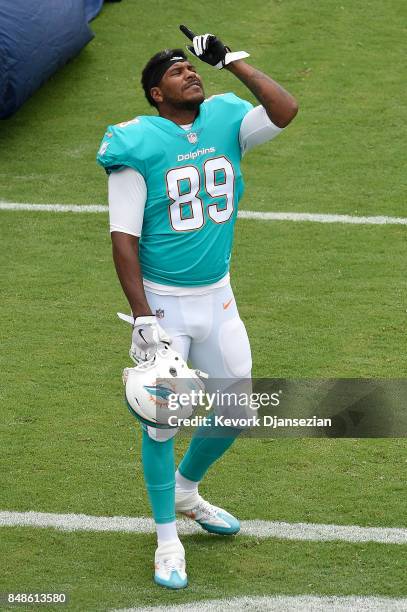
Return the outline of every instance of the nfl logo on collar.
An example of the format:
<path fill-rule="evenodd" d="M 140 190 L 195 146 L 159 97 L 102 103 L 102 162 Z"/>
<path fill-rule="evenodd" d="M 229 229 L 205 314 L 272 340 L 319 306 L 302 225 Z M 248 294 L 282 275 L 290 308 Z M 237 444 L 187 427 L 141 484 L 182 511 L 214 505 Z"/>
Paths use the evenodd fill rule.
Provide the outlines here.
<path fill-rule="evenodd" d="M 197 134 L 194 132 L 192 132 L 187 134 L 187 138 L 190 144 L 194 144 L 197 142 L 198 138 Z"/>
<path fill-rule="evenodd" d="M 156 317 L 160 319 L 162 319 L 164 316 L 164 310 L 162 309 L 157 309 L 155 312 Z"/>

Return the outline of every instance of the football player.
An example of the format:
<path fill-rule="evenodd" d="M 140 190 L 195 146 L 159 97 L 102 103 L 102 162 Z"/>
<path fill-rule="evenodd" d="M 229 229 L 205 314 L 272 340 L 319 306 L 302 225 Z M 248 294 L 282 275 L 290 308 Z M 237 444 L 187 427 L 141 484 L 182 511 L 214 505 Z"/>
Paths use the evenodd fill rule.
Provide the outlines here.
<path fill-rule="evenodd" d="M 202 81 L 195 65 L 181 49 L 166 49 L 155 54 L 144 67 L 141 81 L 147 100 L 159 114 L 139 117 L 107 128 L 97 158 L 108 174 L 110 227 L 115 267 L 134 319 L 130 354 L 137 361 L 151 359 L 161 342 L 167 342 L 195 367 L 209 374 L 208 386 L 220 383 L 222 392 L 251 377 L 251 353 L 246 329 L 239 315 L 229 278 L 229 270 L 234 228 L 243 187 L 240 164 L 242 156 L 254 147 L 274 138 L 293 120 L 298 108 L 295 99 L 274 80 L 245 62 L 246 52 L 233 52 L 211 33 L 197 36 L 182 25 L 181 29 L 193 42 L 188 48 L 192 55 L 217 69 L 225 69 L 241 80 L 260 103 L 256 107 L 230 92 L 206 98 Z M 225 510 L 211 504 L 199 495 L 198 486 L 209 468 L 232 444 L 241 430 L 232 428 L 224 435 L 211 435 L 198 428 L 177 470 L 174 464 L 174 429 L 160 429 L 143 425 L 142 440 L 142 459 L 145 481 L 156 525 L 158 545 L 155 555 L 155 583 L 174 589 L 186 587 L 185 552 L 177 533 L 176 511 L 192 518 L 207 532 L 225 535 L 237 534 L 239 521 Z"/>

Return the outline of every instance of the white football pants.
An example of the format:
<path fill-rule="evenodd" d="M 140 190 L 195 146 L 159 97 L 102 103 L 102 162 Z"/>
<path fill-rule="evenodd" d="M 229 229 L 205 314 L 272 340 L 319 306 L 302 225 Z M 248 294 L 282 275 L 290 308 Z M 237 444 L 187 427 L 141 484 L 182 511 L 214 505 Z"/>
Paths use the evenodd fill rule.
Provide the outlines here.
<path fill-rule="evenodd" d="M 207 392 L 223 391 L 243 379 L 250 379 L 252 363 L 249 340 L 244 324 L 239 316 L 231 285 L 228 284 L 204 295 L 173 296 L 156 294 L 145 288 L 146 297 L 152 311 L 158 318 L 160 324 L 172 339 L 171 348 L 180 353 L 185 360 L 190 362 L 191 366 L 207 373 L 210 379 L 204 381 Z M 168 439 L 177 433 L 177 429 L 165 430 L 148 427 L 149 436 L 158 440 Z"/>

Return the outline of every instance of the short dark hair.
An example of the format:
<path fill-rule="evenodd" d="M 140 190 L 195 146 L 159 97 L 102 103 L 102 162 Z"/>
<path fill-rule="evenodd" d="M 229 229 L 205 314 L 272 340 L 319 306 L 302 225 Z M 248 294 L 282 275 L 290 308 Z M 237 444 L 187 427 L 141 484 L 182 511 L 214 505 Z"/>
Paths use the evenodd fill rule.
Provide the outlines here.
<path fill-rule="evenodd" d="M 151 96 L 150 91 L 152 87 L 157 86 L 167 68 L 165 68 L 165 64 L 171 60 L 175 56 L 185 60 L 188 58 L 182 49 L 165 49 L 155 54 L 147 63 L 142 72 L 141 83 L 148 101 L 151 105 L 157 108 L 157 105 Z"/>

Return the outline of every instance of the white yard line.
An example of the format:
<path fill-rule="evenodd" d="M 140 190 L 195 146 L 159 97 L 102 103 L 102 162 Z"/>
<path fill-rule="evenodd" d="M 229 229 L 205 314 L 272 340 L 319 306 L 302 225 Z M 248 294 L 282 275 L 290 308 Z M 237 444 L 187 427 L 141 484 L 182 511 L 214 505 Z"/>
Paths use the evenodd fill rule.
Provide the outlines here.
<path fill-rule="evenodd" d="M 270 212 L 240 211 L 237 216 L 241 219 L 250 219 L 268 221 L 284 221 L 351 224 L 374 225 L 407 225 L 407 218 L 401 217 L 377 216 L 360 216 L 333 214 L 298 213 L 282 212 Z M 88 213 L 107 213 L 108 207 L 103 205 L 47 204 L 16 203 L 0 202 L 0 210 L 28 211 L 57 212 Z"/>
<path fill-rule="evenodd" d="M 313 596 L 301 595 L 299 596 L 274 596 L 227 598 L 223 599 L 192 602 L 188 604 L 140 607 L 129 608 L 117 610 L 114 612 L 166 612 L 212 612 L 235 611 L 256 612 L 260 611 L 273 612 L 383 612 L 407 612 L 407 599 L 367 596 Z"/>
<path fill-rule="evenodd" d="M 332 525 L 308 523 L 292 523 L 257 520 L 241 521 L 241 535 L 262 538 L 275 538 L 289 540 L 327 541 L 340 541 L 356 543 L 365 542 L 372 542 L 390 544 L 407 544 L 407 528 L 366 527 L 347 525 Z M 141 517 L 125 517 L 121 516 L 111 517 L 92 516 L 81 514 L 60 514 L 36 512 L 24 512 L 0 511 L 0 527 L 19 526 L 50 528 L 72 531 L 106 531 L 140 533 L 151 533 L 155 532 L 153 519 Z M 189 534 L 202 532 L 201 528 L 191 521 L 179 520 L 178 525 L 180 534 Z"/>
<path fill-rule="evenodd" d="M 275 221 L 277 220 L 286 221 L 328 223 L 356 224 L 369 225 L 407 225 L 407 218 L 401 217 L 375 216 L 356 216 L 350 215 L 328 214 L 298 213 L 271 212 L 239 211 L 238 218 Z"/>
<path fill-rule="evenodd" d="M 57 204 L 41 204 L 19 203 L 0 202 L 0 210 L 25 211 L 55 212 L 91 213 L 107 213 L 109 207 L 102 205 L 79 205 L 71 204 L 73 205 Z"/>

